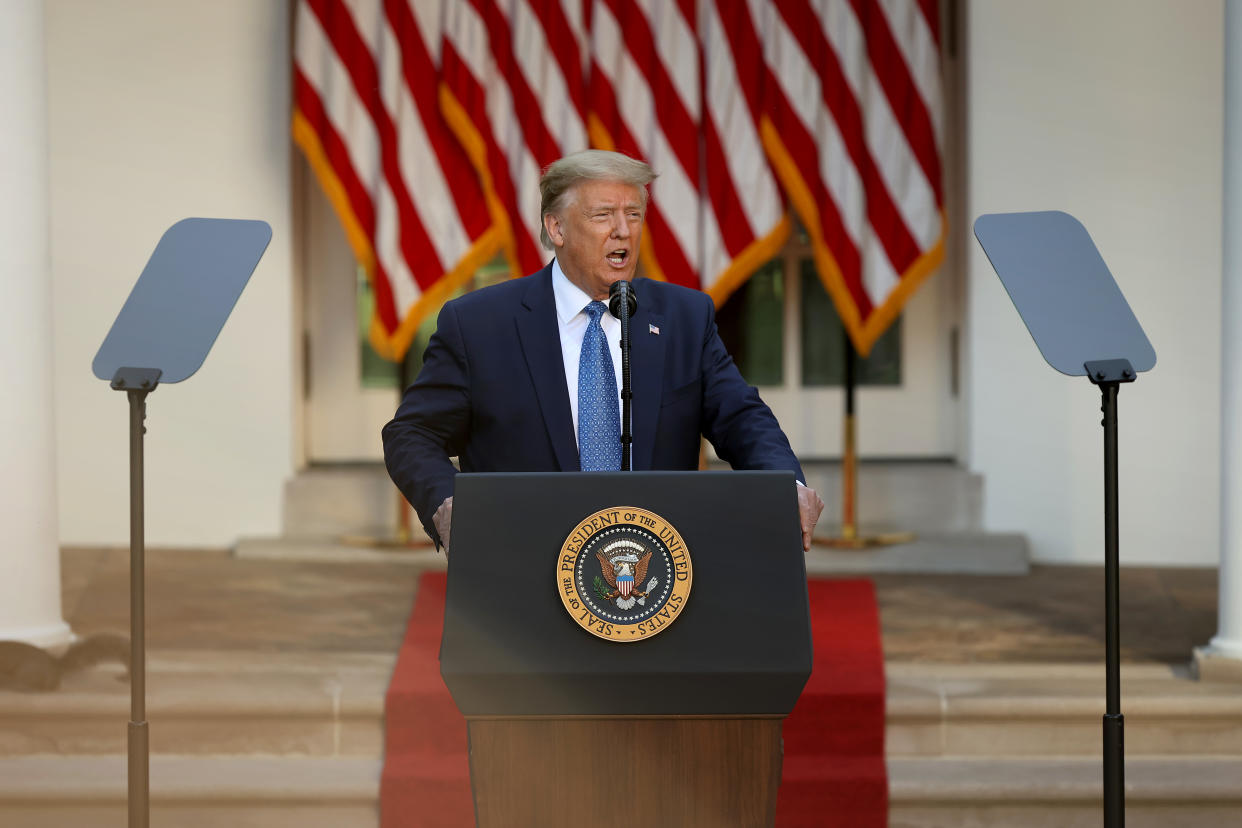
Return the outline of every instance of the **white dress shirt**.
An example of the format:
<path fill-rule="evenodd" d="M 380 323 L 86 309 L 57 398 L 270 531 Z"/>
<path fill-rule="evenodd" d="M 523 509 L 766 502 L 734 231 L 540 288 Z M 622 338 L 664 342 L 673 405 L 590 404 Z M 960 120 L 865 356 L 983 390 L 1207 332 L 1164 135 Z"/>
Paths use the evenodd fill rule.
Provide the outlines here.
<path fill-rule="evenodd" d="M 570 281 L 561 268 L 558 260 L 554 259 L 552 266 L 552 284 L 557 312 L 559 332 L 576 446 L 578 441 L 578 380 L 581 349 L 589 319 L 584 310 L 592 298 Z M 613 363 L 618 395 L 618 411 L 623 411 L 620 398 L 621 379 L 620 321 L 606 311 L 601 318 L 601 325 L 608 343 Z M 805 487 L 804 481 L 796 480 L 798 487 Z"/>
<path fill-rule="evenodd" d="M 576 444 L 578 439 L 578 390 L 579 368 L 582 344 L 590 318 L 583 310 L 593 299 L 570 281 L 561 268 L 558 260 L 554 259 L 552 266 L 552 284 L 557 313 L 561 347 Z M 618 412 L 622 410 L 620 398 L 621 378 L 620 321 L 606 311 L 601 318 L 601 323 L 609 348 L 613 363 L 618 395 Z"/>

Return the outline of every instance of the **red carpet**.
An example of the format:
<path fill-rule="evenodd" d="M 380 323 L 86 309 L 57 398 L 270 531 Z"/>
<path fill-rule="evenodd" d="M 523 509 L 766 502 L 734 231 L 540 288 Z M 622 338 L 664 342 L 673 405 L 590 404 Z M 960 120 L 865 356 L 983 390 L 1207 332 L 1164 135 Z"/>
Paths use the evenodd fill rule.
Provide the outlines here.
<path fill-rule="evenodd" d="M 784 756 L 782 782 L 778 797 L 776 825 L 782 828 L 845 826 L 852 828 L 881 828 L 887 825 L 888 797 L 884 752 L 885 696 L 882 646 L 873 584 L 864 580 L 810 580 L 809 591 L 814 647 L 813 672 L 796 706 L 784 723 Z"/>
<path fill-rule="evenodd" d="M 869 828 L 887 825 L 887 784 L 884 760 L 884 674 L 874 587 L 867 581 L 812 580 L 809 591 L 815 649 L 813 673 L 801 697 L 784 726 L 784 766 L 776 819 L 778 828 L 831 827 Z M 424 574 L 386 699 L 386 759 L 381 781 L 381 828 L 463 828 L 474 824 L 466 746 L 466 726 L 440 677 L 437 656 L 443 621 L 445 575 Z"/>

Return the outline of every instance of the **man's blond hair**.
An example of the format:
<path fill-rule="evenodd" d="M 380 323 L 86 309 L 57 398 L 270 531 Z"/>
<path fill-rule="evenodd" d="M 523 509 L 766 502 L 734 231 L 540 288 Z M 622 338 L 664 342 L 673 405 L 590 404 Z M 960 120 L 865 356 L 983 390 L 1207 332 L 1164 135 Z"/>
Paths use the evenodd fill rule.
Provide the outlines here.
<path fill-rule="evenodd" d="M 583 180 L 615 181 L 634 186 L 640 189 L 642 208 L 646 207 L 648 196 L 647 185 L 658 176 L 647 163 L 619 153 L 601 150 L 585 150 L 561 158 L 547 167 L 540 181 L 541 203 L 541 220 L 540 241 L 544 248 L 551 250 L 553 245 L 543 224 L 544 217 L 550 214 L 560 214 L 568 206 L 574 186 Z"/>

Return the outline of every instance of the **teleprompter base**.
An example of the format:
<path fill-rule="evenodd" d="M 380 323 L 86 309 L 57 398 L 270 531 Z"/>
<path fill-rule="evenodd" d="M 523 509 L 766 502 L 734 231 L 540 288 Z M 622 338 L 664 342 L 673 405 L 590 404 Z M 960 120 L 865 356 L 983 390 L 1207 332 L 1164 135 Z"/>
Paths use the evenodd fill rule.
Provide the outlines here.
<path fill-rule="evenodd" d="M 471 775 L 478 828 L 528 826 L 557 827 L 632 828 L 637 825 L 718 828 L 725 825 L 746 828 L 773 825 L 782 763 L 781 717 L 719 718 L 660 717 L 490 718 L 475 717 L 468 720 Z"/>

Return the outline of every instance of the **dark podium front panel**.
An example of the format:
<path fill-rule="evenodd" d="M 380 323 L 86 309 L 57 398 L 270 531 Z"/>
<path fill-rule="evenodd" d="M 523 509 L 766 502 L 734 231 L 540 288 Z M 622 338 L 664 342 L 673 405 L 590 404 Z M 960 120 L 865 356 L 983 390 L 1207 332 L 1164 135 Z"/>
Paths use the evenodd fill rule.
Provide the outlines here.
<path fill-rule="evenodd" d="M 785 715 L 791 710 L 810 674 L 812 653 L 804 557 L 801 548 L 795 482 L 789 472 L 689 472 L 461 474 L 456 481 L 441 672 L 459 708 L 467 716 L 544 716 Z M 653 511 L 675 527 L 687 546 L 694 567 L 691 593 L 676 620 L 657 635 L 629 644 L 596 638 L 576 624 L 565 609 L 557 590 L 558 558 L 563 544 L 579 522 L 600 509 L 624 505 Z"/>

